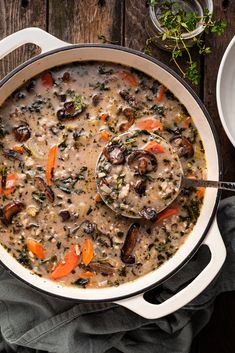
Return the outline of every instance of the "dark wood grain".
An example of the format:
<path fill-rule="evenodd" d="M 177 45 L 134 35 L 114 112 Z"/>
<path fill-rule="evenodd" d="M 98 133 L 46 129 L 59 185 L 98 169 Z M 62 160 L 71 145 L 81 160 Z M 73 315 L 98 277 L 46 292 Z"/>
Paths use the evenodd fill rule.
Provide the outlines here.
<path fill-rule="evenodd" d="M 143 0 L 135 1 L 137 0 L 126 0 L 125 5 L 126 3 L 125 20 L 125 46 L 141 51 L 143 51 L 146 46 L 146 41 L 149 37 L 146 29 L 147 27 L 147 23 L 149 20 L 149 7 L 146 5 L 147 1 Z M 159 60 L 164 63 L 176 72 L 176 73 L 180 74 L 180 72 L 176 66 L 171 59 L 171 53 L 158 48 L 156 45 L 151 45 L 151 55 L 155 58 Z M 197 53 L 195 48 L 191 51 L 193 60 L 196 61 L 200 71 L 201 65 L 201 59 Z M 182 55 L 184 56 L 178 61 L 184 72 L 186 67 L 186 62 L 188 59 L 186 55 Z M 202 89 L 202 79 L 198 86 L 192 86 L 190 82 L 186 80 L 200 96 L 201 95 Z"/>
<path fill-rule="evenodd" d="M 67 0 L 58 2 L 57 0 L 49 0 L 49 32 L 63 40 L 72 43 L 92 43 L 101 42 L 98 38 L 98 34 L 101 34 L 110 40 L 118 44 L 122 44 L 123 31 L 122 20 L 123 12 L 123 7 L 124 1 L 120 0 L 110 0 L 106 1 L 90 0 L 83 1 L 71 0 Z"/>
<path fill-rule="evenodd" d="M 27 27 L 35 26 L 46 30 L 46 0 L 35 0 L 31 1 L 25 0 L 1 0 L 0 5 L 0 40 L 8 35 L 21 29 Z M 40 50 L 34 45 L 25 45 L 11 53 L 4 59 L 0 63 L 0 79 L 4 76 L 14 68 L 24 61 L 37 54 Z"/>
<path fill-rule="evenodd" d="M 224 52 L 229 42 L 235 34 L 235 1 L 231 1 L 214 0 L 214 18 L 221 18 L 227 22 L 227 27 L 225 33 L 221 37 L 209 34 L 206 38 L 207 42 L 212 48 L 212 53 L 205 57 L 204 70 L 204 102 L 216 126 L 217 131 L 219 134 L 222 150 L 222 154 L 224 167 L 224 179 L 226 180 L 235 181 L 235 158 L 233 157 L 235 154 L 235 149 L 229 141 L 222 127 L 217 109 L 216 98 L 216 81 L 218 69 Z M 224 196 L 228 195 L 224 192 Z"/>

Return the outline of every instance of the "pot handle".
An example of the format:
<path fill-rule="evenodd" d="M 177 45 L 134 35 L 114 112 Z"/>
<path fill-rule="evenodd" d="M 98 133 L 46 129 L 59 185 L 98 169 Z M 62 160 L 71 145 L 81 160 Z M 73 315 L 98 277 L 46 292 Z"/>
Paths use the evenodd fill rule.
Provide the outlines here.
<path fill-rule="evenodd" d="M 69 43 L 63 41 L 58 39 L 45 31 L 39 28 L 35 27 L 29 27 L 16 32 L 8 36 L 0 41 L 0 59 L 7 55 L 14 50 L 23 45 L 28 43 L 32 43 L 40 47 L 42 53 L 46 52 L 53 49 L 69 45 Z"/>
<path fill-rule="evenodd" d="M 116 304 L 123 306 L 143 317 L 147 319 L 155 319 L 160 318 L 172 313 L 186 305 L 202 292 L 214 278 L 224 263 L 226 255 L 226 250 L 217 224 L 217 220 L 215 219 L 203 243 L 209 247 L 211 254 L 211 258 L 209 263 L 197 277 L 186 287 L 173 296 L 162 303 L 158 304 L 151 304 L 145 300 L 142 294 L 122 300 L 116 302 Z"/>

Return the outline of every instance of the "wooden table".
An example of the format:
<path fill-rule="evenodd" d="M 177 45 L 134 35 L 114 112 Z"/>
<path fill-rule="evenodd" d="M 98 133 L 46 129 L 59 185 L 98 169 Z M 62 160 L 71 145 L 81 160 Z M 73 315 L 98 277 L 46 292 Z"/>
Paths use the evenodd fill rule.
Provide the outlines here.
<path fill-rule="evenodd" d="M 0 39 L 22 28 L 33 26 L 39 27 L 49 32 L 62 40 L 72 43 L 99 43 L 98 34 L 102 34 L 112 42 L 142 51 L 148 37 L 144 29 L 148 11 L 145 0 L 14 0 L 0 0 Z M 193 87 L 205 104 L 215 124 L 220 137 L 224 164 L 224 180 L 235 180 L 235 166 L 234 149 L 224 132 L 218 115 L 215 95 L 216 79 L 219 66 L 222 56 L 229 42 L 235 33 L 235 0 L 214 0 L 214 17 L 226 20 L 228 25 L 225 34 L 221 37 L 206 35 L 206 41 L 212 48 L 212 54 L 205 57 L 199 57 L 197 52 L 193 49 L 193 57 L 199 64 L 201 75 L 199 87 Z M 212 318 L 206 328 L 195 338 L 191 353 L 235 353 L 235 337 L 234 333 L 235 321 L 235 292 L 220 295 L 215 302 L 215 310 Z M 26 45 L 8 56 L 0 64 L 0 78 L 22 62 L 38 53 L 38 49 L 33 45 Z M 170 54 L 154 47 L 152 55 L 177 71 L 170 61 Z M 183 57 L 182 66 L 184 61 Z"/>

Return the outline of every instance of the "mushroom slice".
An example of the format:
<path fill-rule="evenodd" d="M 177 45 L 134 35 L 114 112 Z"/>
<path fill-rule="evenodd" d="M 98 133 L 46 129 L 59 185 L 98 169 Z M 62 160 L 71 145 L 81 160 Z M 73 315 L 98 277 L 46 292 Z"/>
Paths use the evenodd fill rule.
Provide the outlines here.
<path fill-rule="evenodd" d="M 53 191 L 49 185 L 44 181 L 44 179 L 38 176 L 37 176 L 34 178 L 35 182 L 36 189 L 37 188 L 45 194 L 47 198 L 50 202 L 54 202 L 55 196 Z"/>
<path fill-rule="evenodd" d="M 82 226 L 85 233 L 88 234 L 94 234 L 96 232 L 97 228 L 97 227 L 96 223 L 93 223 L 87 220 L 86 220 L 80 225 Z"/>
<path fill-rule="evenodd" d="M 133 252 L 137 242 L 140 225 L 137 223 L 133 223 L 128 230 L 125 241 L 121 250 L 121 259 L 124 263 L 129 264 L 134 264 L 135 262 L 135 257 L 133 254 Z"/>
<path fill-rule="evenodd" d="M 146 190 L 147 184 L 145 179 L 141 179 L 137 181 L 134 186 L 134 189 L 137 194 L 142 195 L 144 194 Z"/>
<path fill-rule="evenodd" d="M 139 213 L 139 215 L 147 220 L 153 221 L 157 220 L 158 216 L 158 215 L 155 209 L 150 207 L 144 207 Z"/>
<path fill-rule="evenodd" d="M 192 158 L 194 154 L 194 150 L 193 146 L 187 138 L 183 136 L 179 135 L 174 137 L 170 140 L 170 141 L 172 145 L 176 150 L 179 157 Z"/>
<path fill-rule="evenodd" d="M 127 160 L 127 162 L 130 168 L 135 170 L 139 175 L 143 175 L 149 172 L 156 171 L 157 167 L 157 160 L 154 154 L 148 151 L 141 150 L 137 150 L 130 154 L 130 155 Z"/>
<path fill-rule="evenodd" d="M 57 111 L 57 118 L 61 121 L 72 120 L 78 117 L 86 108 L 85 103 L 84 105 L 81 101 L 80 107 L 78 109 L 74 101 L 64 102 L 64 108 Z"/>
<path fill-rule="evenodd" d="M 90 268 L 94 271 L 100 273 L 105 276 L 111 275 L 113 274 L 115 270 L 111 266 L 103 264 L 97 263 L 91 263 L 89 264 L 89 268 Z"/>
<path fill-rule="evenodd" d="M 124 153 L 126 149 L 126 146 L 119 144 L 110 144 L 106 146 L 105 147 L 103 150 L 103 154 L 111 164 L 116 165 L 123 164 L 125 161 L 125 155 Z"/>
<path fill-rule="evenodd" d="M 27 141 L 30 137 L 31 135 L 31 131 L 28 124 L 27 123 L 23 123 L 18 126 L 13 128 L 13 130 L 12 130 L 14 134 L 15 138 L 18 142 L 23 142 Z"/>
<path fill-rule="evenodd" d="M 7 225 L 11 224 L 13 217 L 23 210 L 25 207 L 24 203 L 23 203 L 19 201 L 13 201 L 4 206 L 2 210 L 1 211 L 1 217 L 0 217 L 3 224 Z"/>
<path fill-rule="evenodd" d="M 127 121 L 121 123 L 119 127 L 119 130 L 122 132 L 124 132 L 128 130 L 135 122 L 136 118 L 134 109 L 127 107 L 122 110 L 123 114 L 127 119 Z"/>

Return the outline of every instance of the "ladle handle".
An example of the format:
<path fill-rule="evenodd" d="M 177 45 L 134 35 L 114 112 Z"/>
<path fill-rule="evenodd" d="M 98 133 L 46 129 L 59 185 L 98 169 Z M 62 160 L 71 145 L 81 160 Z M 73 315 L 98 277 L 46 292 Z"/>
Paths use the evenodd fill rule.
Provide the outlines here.
<path fill-rule="evenodd" d="M 221 189 L 226 190 L 235 191 L 235 182 L 216 181 L 206 180 L 199 179 L 195 179 L 183 178 L 182 182 L 182 186 L 185 187 L 209 187 Z"/>

